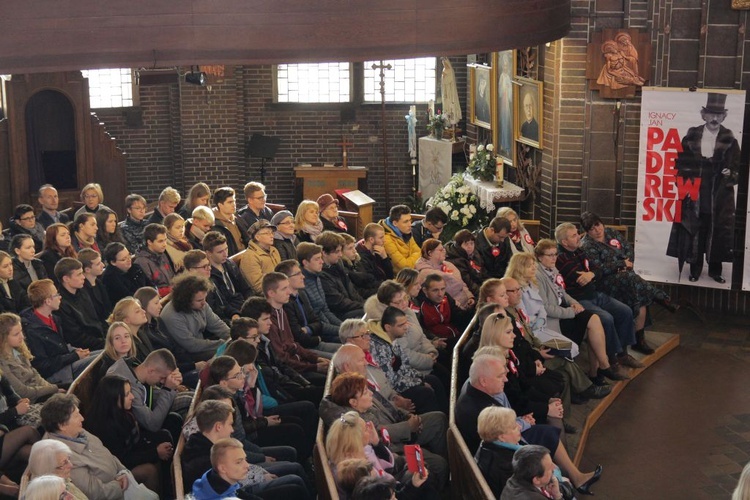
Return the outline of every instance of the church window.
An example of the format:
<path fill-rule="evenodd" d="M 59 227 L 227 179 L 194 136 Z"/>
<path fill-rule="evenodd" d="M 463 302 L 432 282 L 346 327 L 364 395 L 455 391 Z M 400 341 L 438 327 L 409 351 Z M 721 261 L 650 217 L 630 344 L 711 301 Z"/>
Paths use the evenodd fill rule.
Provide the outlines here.
<path fill-rule="evenodd" d="M 331 63 L 301 64 L 280 64 L 276 66 L 276 102 L 283 103 L 345 103 L 351 101 L 351 64 L 342 62 L 335 62 Z"/>
<path fill-rule="evenodd" d="M 90 107 L 93 109 L 104 108 L 130 107 L 135 105 L 134 98 L 134 86 L 133 71 L 128 68 L 116 68 L 112 69 L 82 70 L 83 76 L 89 79 Z"/>
<path fill-rule="evenodd" d="M 436 88 L 436 57 L 431 57 L 423 58 L 392 60 L 384 60 L 382 64 L 389 65 L 393 68 L 385 71 L 385 101 L 403 103 L 426 102 L 435 98 Z M 379 65 L 381 61 L 365 61 L 364 66 L 364 102 L 381 103 L 380 84 L 380 69 L 372 69 L 373 64 Z"/>

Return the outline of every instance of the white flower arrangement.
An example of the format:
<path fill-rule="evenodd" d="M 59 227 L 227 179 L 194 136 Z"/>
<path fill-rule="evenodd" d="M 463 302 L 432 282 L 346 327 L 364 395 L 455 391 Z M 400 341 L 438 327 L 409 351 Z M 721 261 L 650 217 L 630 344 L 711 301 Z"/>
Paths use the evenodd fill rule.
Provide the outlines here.
<path fill-rule="evenodd" d="M 430 207 L 440 207 L 448 216 L 449 220 L 440 238 L 445 241 L 453 236 L 458 230 L 466 228 L 472 230 L 481 226 L 484 221 L 479 219 L 487 218 L 486 211 L 478 211 L 479 201 L 477 197 L 465 183 L 463 174 L 457 174 L 452 176 L 448 183 L 435 194 L 426 204 Z"/>

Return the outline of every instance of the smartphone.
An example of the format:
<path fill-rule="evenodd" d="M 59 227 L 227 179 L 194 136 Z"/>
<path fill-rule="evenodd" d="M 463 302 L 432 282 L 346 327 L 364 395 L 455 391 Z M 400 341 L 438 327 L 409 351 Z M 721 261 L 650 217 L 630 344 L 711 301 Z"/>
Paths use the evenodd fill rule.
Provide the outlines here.
<path fill-rule="evenodd" d="M 421 478 L 425 476 L 425 470 L 423 453 L 419 445 L 404 445 L 404 455 L 406 459 L 408 470 L 413 473 L 419 473 Z"/>

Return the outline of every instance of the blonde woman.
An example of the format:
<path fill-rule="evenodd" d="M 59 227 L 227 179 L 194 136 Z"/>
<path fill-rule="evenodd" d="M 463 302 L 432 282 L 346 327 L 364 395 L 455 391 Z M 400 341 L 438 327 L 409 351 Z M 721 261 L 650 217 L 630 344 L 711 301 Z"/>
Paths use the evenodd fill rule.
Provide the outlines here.
<path fill-rule="evenodd" d="M 394 457 L 386 445 L 382 443 L 374 426 L 371 422 L 365 422 L 359 415 L 358 411 L 348 411 L 333 421 L 326 437 L 326 451 L 335 477 L 337 473 L 336 465 L 345 459 L 350 458 L 366 459 L 372 463 L 378 475 L 393 478 L 386 470 L 391 470 L 394 465 Z M 369 394 L 371 400 L 373 394 Z"/>
<path fill-rule="evenodd" d="M 46 381 L 31 364 L 32 356 L 25 342 L 20 317 L 11 313 L 2 313 L 0 317 L 0 369 L 20 397 L 29 399 L 31 403 L 41 402 L 59 390 L 57 386 Z"/>
<path fill-rule="evenodd" d="M 78 209 L 74 215 L 73 219 L 84 213 L 94 214 L 101 208 L 110 208 L 103 204 L 104 198 L 103 192 L 100 184 L 96 183 L 89 183 L 82 188 L 80 195 L 80 199 L 84 204 L 84 206 Z"/>
<path fill-rule="evenodd" d="M 295 227 L 297 236 L 300 242 L 308 242 L 313 243 L 315 239 L 323 230 L 323 224 L 320 218 L 320 208 L 317 202 L 310 200 L 303 200 L 298 207 L 295 217 Z"/>
<path fill-rule="evenodd" d="M 489 346 L 497 346 L 506 362 L 508 380 L 505 386 L 505 392 L 513 409 L 529 421 L 537 421 L 541 423 L 549 423 L 558 427 L 562 426 L 562 419 L 565 413 L 561 399 L 557 397 L 563 390 L 565 383 L 563 377 L 558 373 L 546 370 L 540 358 L 532 348 L 525 349 L 522 341 L 531 346 L 523 338 L 515 342 L 516 337 L 513 330 L 513 325 L 509 317 L 502 312 L 490 314 L 484 322 L 479 343 L 479 349 Z M 514 343 L 519 346 L 518 355 L 513 351 Z"/>
<path fill-rule="evenodd" d="M 107 370 L 118 360 L 122 358 L 134 358 L 136 351 L 130 329 L 125 323 L 117 321 L 110 324 L 105 341 L 105 346 L 98 372 L 99 380 L 107 374 Z"/>
<path fill-rule="evenodd" d="M 504 217 L 510 222 L 511 230 L 508 234 L 511 244 L 511 249 L 514 254 L 521 252 L 533 253 L 535 244 L 529 233 L 524 227 L 516 212 L 511 207 L 501 207 L 497 213 L 497 217 Z"/>
<path fill-rule="evenodd" d="M 131 297 L 126 297 L 117 302 L 108 320 L 111 325 L 117 322 L 121 322 L 125 324 L 129 330 L 135 354 L 130 356 L 135 358 L 141 363 L 154 349 L 154 348 L 148 335 L 140 335 L 140 329 L 150 321 L 146 312 L 141 303 L 138 299 Z"/>

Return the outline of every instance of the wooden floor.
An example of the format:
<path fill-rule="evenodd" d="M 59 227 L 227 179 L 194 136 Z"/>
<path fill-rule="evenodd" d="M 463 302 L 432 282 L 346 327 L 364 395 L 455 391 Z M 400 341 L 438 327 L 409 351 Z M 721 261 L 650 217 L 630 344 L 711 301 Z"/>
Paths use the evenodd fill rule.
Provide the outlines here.
<path fill-rule="evenodd" d="M 581 470 L 591 470 L 598 462 L 604 466 L 604 475 L 594 489 L 597 497 L 612 500 L 729 499 L 744 464 L 750 461 L 750 318 L 728 316 L 710 317 L 705 325 L 690 311 L 682 310 L 674 315 L 659 315 L 654 328 L 675 334 L 680 345 L 625 385 L 583 440 L 585 446 L 579 455 Z"/>

